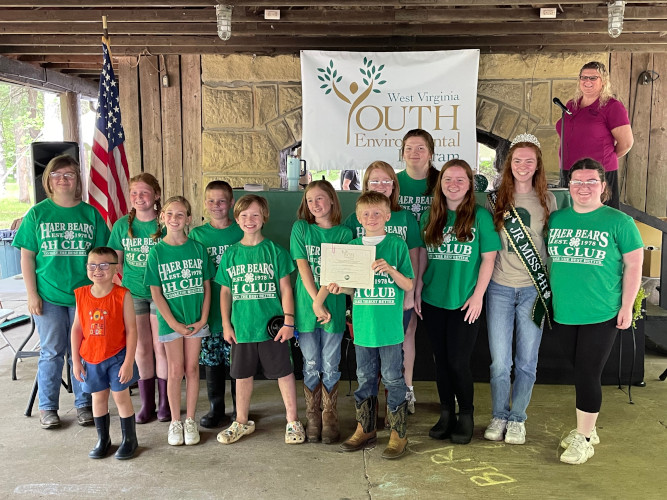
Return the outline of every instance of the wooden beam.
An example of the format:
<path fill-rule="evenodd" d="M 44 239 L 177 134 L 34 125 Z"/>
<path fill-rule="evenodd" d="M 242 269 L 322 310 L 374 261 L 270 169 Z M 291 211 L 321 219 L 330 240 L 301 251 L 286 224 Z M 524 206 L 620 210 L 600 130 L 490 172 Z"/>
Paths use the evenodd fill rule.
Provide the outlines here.
<path fill-rule="evenodd" d="M 198 225 L 202 222 L 204 187 L 202 183 L 202 144 L 201 73 L 201 57 L 197 55 L 182 55 L 181 60 L 181 67 L 182 89 L 181 93 L 182 103 L 183 149 L 183 172 L 185 197 L 191 202 L 193 214 L 193 225 Z"/>
<path fill-rule="evenodd" d="M 133 57 L 123 57 L 119 59 L 119 68 L 117 73 L 119 82 L 119 96 L 122 122 L 125 134 L 125 141 L 124 146 L 126 153 L 131 178 L 142 172 L 141 135 L 141 112 L 139 101 L 138 61 Z"/>
<path fill-rule="evenodd" d="M 289 0 L 282 3 L 271 0 L 226 0 L 229 5 L 236 6 L 264 7 L 275 8 L 282 6 L 287 7 L 339 7 L 343 6 L 352 7 L 365 6 L 378 7 L 378 0 Z M 499 6 L 513 6 L 518 3 L 514 0 L 389 0 L 381 3 L 386 6 L 401 7 L 407 5 L 429 7 L 439 6 L 462 7 L 490 5 Z M 105 0 L 104 4 L 108 7 L 139 8 L 191 7 L 211 7 L 211 0 Z M 21 8 L 54 8 L 53 0 L 0 0 L 0 8 L 6 7 Z M 99 3 L 91 0 L 58 0 L 57 8 L 99 8 Z M 600 4 L 599 0 L 557 0 L 560 5 L 579 4 Z M 534 0 L 529 3 L 536 6 L 553 6 L 553 0 Z"/>
<path fill-rule="evenodd" d="M 511 9 L 493 7 L 443 8 L 433 7 L 427 9 L 407 6 L 399 8 L 376 7 L 361 10 L 345 9 L 281 9 L 281 19 L 277 23 L 294 22 L 323 23 L 359 23 L 414 22 L 521 21 L 539 21 L 539 9 L 530 7 L 522 7 Z M 80 23 L 93 23 L 100 33 L 102 15 L 107 15 L 110 34 L 116 33 L 116 23 L 215 23 L 215 12 L 212 4 L 210 8 L 182 9 L 113 9 L 97 10 L 65 9 L 5 10 L 0 17 L 0 25 L 28 23 L 32 24 L 67 23 L 71 26 Z M 594 6 L 587 9 L 578 5 L 568 5 L 563 12 L 558 12 L 557 20 L 594 20 L 603 21 L 607 19 L 607 8 Z M 667 5 L 647 6 L 636 6 L 626 5 L 624 17 L 626 21 L 633 20 L 658 20 L 667 18 Z M 243 7 L 233 9 L 232 20 L 233 24 L 263 22 L 269 24 L 277 22 L 264 20 L 264 9 L 254 9 Z"/>
<path fill-rule="evenodd" d="M 652 88 L 651 119 L 649 141 L 646 204 L 646 213 L 663 218 L 667 215 L 667 131 L 665 127 L 667 120 L 667 85 L 664 78 L 658 78 L 648 85 Z M 653 57 L 653 70 L 659 75 L 667 75 L 667 53 L 655 53 Z M 665 293 L 663 284 L 663 297 Z M 667 252 L 663 247 L 662 252 Z"/>
<path fill-rule="evenodd" d="M 98 92 L 98 86 L 86 80 L 61 74 L 55 71 L 36 67 L 30 64 L 5 57 L 0 55 L 0 80 L 11 82 L 58 92 L 65 92 L 69 91 L 79 93 L 87 97 L 96 97 Z"/>
<path fill-rule="evenodd" d="M 143 171 L 148 172 L 155 176 L 162 187 L 164 182 L 163 175 L 162 150 L 161 108 L 160 99 L 160 79 L 157 56 L 140 57 L 139 64 L 139 79 L 141 114 L 141 136 L 143 160 Z"/>
<path fill-rule="evenodd" d="M 267 23 L 263 22 L 237 24 L 233 26 L 233 34 L 240 35 L 289 36 L 293 37 L 314 36 L 431 36 L 477 35 L 589 33 L 608 34 L 608 21 L 591 21 L 545 20 L 536 22 L 504 22 L 492 23 L 426 22 L 418 24 L 398 23 L 360 24 L 347 24 L 339 23 L 323 34 L 322 24 L 304 24 L 292 22 Z M 90 41 L 99 30 L 98 26 L 91 23 L 68 24 L 64 23 L 55 23 L 35 25 L 30 23 L 18 23 L 14 24 L 0 24 L 0 44 L 17 45 L 25 43 L 41 43 L 43 37 L 48 37 L 49 43 L 62 42 L 62 35 L 91 35 L 86 37 L 76 37 L 74 41 Z M 112 44 L 125 44 L 126 36 L 145 37 L 149 35 L 174 36 L 201 35 L 216 36 L 216 22 L 207 23 L 115 23 L 109 26 Z M 625 21 L 623 33 L 660 33 L 667 32 L 667 20 L 659 21 Z"/>
<path fill-rule="evenodd" d="M 159 65 L 161 76 L 167 75 L 169 82 L 169 87 L 162 86 L 160 90 L 161 108 L 162 134 L 163 184 L 162 188 L 165 199 L 177 195 L 183 195 L 183 160 L 182 137 L 181 94 L 180 61 L 179 55 L 169 55 L 160 58 Z"/>

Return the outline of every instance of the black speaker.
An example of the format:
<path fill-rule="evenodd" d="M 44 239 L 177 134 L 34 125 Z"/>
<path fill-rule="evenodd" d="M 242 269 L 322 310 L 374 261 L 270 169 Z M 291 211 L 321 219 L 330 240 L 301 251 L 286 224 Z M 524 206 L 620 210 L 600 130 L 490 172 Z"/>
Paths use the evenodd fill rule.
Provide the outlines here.
<path fill-rule="evenodd" d="M 42 175 L 49 161 L 55 157 L 63 154 L 67 154 L 73 157 L 79 162 L 79 145 L 75 142 L 33 142 L 31 145 L 34 180 L 34 204 L 38 203 L 47 198 L 42 183 Z"/>

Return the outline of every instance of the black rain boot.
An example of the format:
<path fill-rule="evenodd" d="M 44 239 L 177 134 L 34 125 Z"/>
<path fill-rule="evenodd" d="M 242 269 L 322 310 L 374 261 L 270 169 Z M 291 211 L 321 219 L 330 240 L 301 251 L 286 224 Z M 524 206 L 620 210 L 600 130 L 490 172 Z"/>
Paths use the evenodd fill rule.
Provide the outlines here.
<path fill-rule="evenodd" d="M 206 366 L 205 368 L 208 398 L 210 402 L 210 411 L 200 419 L 200 426 L 206 428 L 216 428 L 221 427 L 230 423 L 230 419 L 225 414 L 225 365 L 219 365 L 217 366 Z"/>
<path fill-rule="evenodd" d="M 455 412 L 449 408 L 441 406 L 441 413 L 438 422 L 429 430 L 429 436 L 434 439 L 443 440 L 451 437 L 452 433 L 456 427 L 457 421 Z"/>
<path fill-rule="evenodd" d="M 136 425 L 135 414 L 126 418 L 120 418 L 122 434 L 122 441 L 118 449 L 115 454 L 115 458 L 121 460 L 129 459 L 133 457 L 138 445 L 136 434 Z"/>
<path fill-rule="evenodd" d="M 110 434 L 109 436 L 110 419 L 109 412 L 105 415 L 100 417 L 94 417 L 94 422 L 98 435 L 98 441 L 95 447 L 89 453 L 89 458 L 98 459 L 105 458 L 111 445 Z"/>
<path fill-rule="evenodd" d="M 459 411 L 458 420 L 455 428 L 451 435 L 451 442 L 457 444 L 467 444 L 471 441 L 474 429 L 473 409 L 469 410 Z"/>

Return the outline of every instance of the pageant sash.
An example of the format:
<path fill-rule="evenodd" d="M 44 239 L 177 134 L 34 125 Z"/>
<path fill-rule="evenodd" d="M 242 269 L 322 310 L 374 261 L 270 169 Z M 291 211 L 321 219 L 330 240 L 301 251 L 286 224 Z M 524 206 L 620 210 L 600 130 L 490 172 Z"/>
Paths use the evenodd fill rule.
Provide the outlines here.
<path fill-rule="evenodd" d="M 510 209 L 503 214 L 504 222 L 504 231 L 510 244 L 516 253 L 532 280 L 538 295 L 533 306 L 532 319 L 535 324 L 541 327 L 544 318 L 548 326 L 552 329 L 551 320 L 553 316 L 552 293 L 548 278 L 548 273 L 534 242 L 521 217 L 514 206 L 510 204 Z M 494 211 L 497 199 L 497 192 L 493 192 L 488 195 L 488 199 Z"/>

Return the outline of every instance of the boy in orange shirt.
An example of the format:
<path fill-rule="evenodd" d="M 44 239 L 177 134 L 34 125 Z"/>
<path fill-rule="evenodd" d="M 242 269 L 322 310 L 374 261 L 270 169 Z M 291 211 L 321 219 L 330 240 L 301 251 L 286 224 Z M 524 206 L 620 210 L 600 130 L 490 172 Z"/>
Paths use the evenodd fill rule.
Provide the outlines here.
<path fill-rule="evenodd" d="M 118 262 L 116 251 L 108 247 L 96 247 L 88 253 L 87 274 L 93 284 L 77 288 L 74 292 L 76 300 L 76 312 L 71 333 L 72 356 L 74 378 L 83 383 L 84 391 L 92 394 L 93 414 L 98 436 L 96 447 L 88 453 L 90 458 L 104 458 L 108 453 L 111 443 L 109 432 L 110 421 L 108 405 L 110 390 L 119 412 L 122 432 L 122 441 L 114 457 L 121 460 L 132 458 L 138 445 L 136 437 L 135 416 L 128 387 L 139 379 L 138 369 L 134 361 L 137 341 L 136 317 L 130 291 L 112 282 Z"/>

